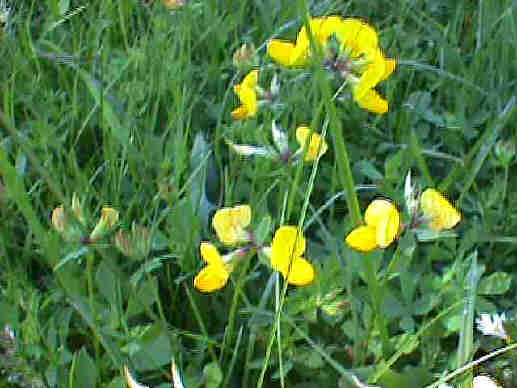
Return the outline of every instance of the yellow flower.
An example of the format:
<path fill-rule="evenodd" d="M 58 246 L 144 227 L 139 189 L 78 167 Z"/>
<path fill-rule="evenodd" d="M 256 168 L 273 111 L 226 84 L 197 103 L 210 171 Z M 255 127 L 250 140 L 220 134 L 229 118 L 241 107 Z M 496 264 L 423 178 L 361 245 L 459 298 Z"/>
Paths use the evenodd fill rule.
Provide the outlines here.
<path fill-rule="evenodd" d="M 304 126 L 299 126 L 296 131 L 296 138 L 300 145 L 302 151 L 306 148 L 304 159 L 306 161 L 313 161 L 325 154 L 328 148 L 327 144 L 325 140 L 322 136 L 318 134 L 313 132 L 309 141 L 309 136 L 311 133 L 311 128 Z"/>
<path fill-rule="evenodd" d="M 242 104 L 232 112 L 232 117 L 236 120 L 242 120 L 255 116 L 258 110 L 258 104 L 256 88 L 258 81 L 258 70 L 253 70 L 248 73 L 240 84 L 234 86 L 234 90 Z"/>
<path fill-rule="evenodd" d="M 175 10 L 180 8 L 186 4 L 187 0 L 162 0 L 162 2 L 167 8 L 171 10 Z"/>
<path fill-rule="evenodd" d="M 249 205 L 241 205 L 231 208 L 224 208 L 217 211 L 213 217 L 212 224 L 220 241 L 227 245 L 232 246 L 242 242 L 246 242 L 250 241 L 251 235 L 244 229 L 251 223 L 251 209 Z"/>
<path fill-rule="evenodd" d="M 386 248 L 395 240 L 398 234 L 400 226 L 400 215 L 398 210 L 392 202 L 384 199 L 378 199 L 370 203 L 365 213 L 365 221 L 366 225 L 360 226 L 354 229 L 346 238 L 346 243 L 351 247 L 359 251 L 368 252 L 378 248 Z"/>
<path fill-rule="evenodd" d="M 392 59 L 386 59 L 379 47 L 378 36 L 374 28 L 359 19 L 351 18 L 344 19 L 338 16 L 310 19 L 309 24 L 314 43 L 320 45 L 326 55 L 326 62 L 330 61 L 333 71 L 339 71 L 344 78 L 349 80 L 352 86 L 354 99 L 362 108 L 377 113 L 387 113 L 389 104 L 372 89 L 379 83 L 388 78 L 393 72 L 396 66 L 396 61 Z M 297 67 L 306 65 L 311 55 L 310 39 L 306 28 L 304 25 L 300 30 L 295 43 L 288 42 L 276 39 L 271 40 L 268 45 L 268 54 L 275 62 L 288 67 Z M 339 44 L 338 55 L 328 48 L 330 37 L 335 37 Z"/>
<path fill-rule="evenodd" d="M 297 228 L 293 226 L 281 226 L 275 233 L 271 249 L 271 266 L 282 274 L 287 280 L 289 284 L 300 286 L 311 284 L 313 282 L 315 274 L 314 267 L 305 259 L 301 257 L 305 251 L 306 246 L 306 242 L 301 231 Z"/>
<path fill-rule="evenodd" d="M 432 188 L 428 188 L 421 194 L 420 203 L 424 216 L 430 220 L 429 225 L 430 228 L 436 231 L 453 228 L 461 219 L 461 215 L 441 193 Z"/>
<path fill-rule="evenodd" d="M 232 270 L 231 264 L 226 264 L 217 249 L 212 243 L 202 242 L 200 248 L 201 257 L 207 264 L 197 275 L 194 280 L 194 284 L 195 288 L 202 292 L 207 293 L 217 291 L 225 286 Z"/>

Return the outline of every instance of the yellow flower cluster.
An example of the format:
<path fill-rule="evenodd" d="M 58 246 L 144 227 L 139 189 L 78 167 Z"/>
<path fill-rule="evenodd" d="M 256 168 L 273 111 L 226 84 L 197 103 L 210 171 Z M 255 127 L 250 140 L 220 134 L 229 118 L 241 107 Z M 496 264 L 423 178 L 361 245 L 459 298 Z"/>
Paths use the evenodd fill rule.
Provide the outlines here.
<path fill-rule="evenodd" d="M 313 43 L 319 45 L 323 50 L 326 62 L 330 60 L 330 68 L 341 73 L 344 79 L 351 83 L 354 100 L 363 108 L 378 114 L 387 113 L 389 104 L 373 89 L 376 85 L 389 77 L 393 72 L 396 66 L 396 60 L 385 58 L 380 48 L 376 31 L 369 25 L 359 19 L 330 16 L 331 17 L 313 18 L 309 19 L 309 28 Z M 305 66 L 312 56 L 311 41 L 306 26 L 303 26 L 299 32 L 295 43 L 274 39 L 269 42 L 267 50 L 270 57 L 279 64 L 288 67 L 296 67 Z M 339 42 L 338 53 L 333 52 L 330 42 L 333 36 Z"/>
<path fill-rule="evenodd" d="M 365 214 L 365 224 L 354 229 L 346 238 L 346 243 L 352 248 L 364 252 L 369 252 L 378 248 L 387 248 L 397 237 L 402 228 L 400 214 L 397 208 L 391 201 L 384 199 L 376 199 L 367 208 Z M 439 232 L 446 229 L 452 229 L 461 219 L 461 215 L 443 195 L 435 189 L 429 188 L 424 191 L 420 197 L 420 205 L 423 215 L 423 221 L 427 223 L 432 230 Z"/>
<path fill-rule="evenodd" d="M 222 288 L 226 285 L 234 266 L 232 260 L 243 255 L 246 250 L 237 250 L 223 256 L 219 252 L 216 246 L 207 242 L 202 242 L 200 248 L 201 256 L 207 265 L 198 273 L 194 280 L 194 285 L 199 291 L 207 293 L 216 291 Z M 244 229 L 251 223 L 251 208 L 247 205 L 241 205 L 231 208 L 224 208 L 217 211 L 213 218 L 212 224 L 220 241 L 227 246 L 234 246 L 241 243 L 248 243 L 251 239 L 251 234 Z"/>
<path fill-rule="evenodd" d="M 261 247 L 262 251 L 270 258 L 270 264 L 273 269 L 279 271 L 287 280 L 290 284 L 298 286 L 308 285 L 313 282 L 315 272 L 313 266 L 302 256 L 305 251 L 306 242 L 301 232 L 296 227 L 288 226 L 282 226 L 275 233 L 271 247 Z M 194 280 L 194 287 L 204 293 L 214 292 L 225 287 L 234 268 L 236 259 L 240 258 L 249 251 L 249 247 L 239 249 L 222 256 L 215 245 L 207 242 L 202 242 L 200 248 L 201 256 L 206 265 L 197 275 Z M 249 243 L 252 239 L 250 233 L 244 230 L 251 222 L 251 208 L 247 205 L 241 205 L 231 208 L 225 208 L 218 210 L 214 216 L 212 223 L 221 242 L 226 245 L 231 246 L 243 243 Z"/>

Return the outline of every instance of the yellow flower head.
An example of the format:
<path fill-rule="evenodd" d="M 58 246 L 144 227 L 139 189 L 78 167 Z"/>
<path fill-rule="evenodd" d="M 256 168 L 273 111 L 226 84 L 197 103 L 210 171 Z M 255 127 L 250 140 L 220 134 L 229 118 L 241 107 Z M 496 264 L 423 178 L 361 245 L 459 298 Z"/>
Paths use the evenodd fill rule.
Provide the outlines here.
<path fill-rule="evenodd" d="M 313 42 L 323 48 L 334 61 L 332 68 L 336 71 L 340 71 L 343 77 L 349 80 L 352 86 L 354 100 L 363 108 L 372 112 L 381 114 L 388 112 L 388 103 L 373 90 L 376 85 L 390 76 L 396 67 L 396 61 L 392 59 L 386 59 L 379 47 L 378 36 L 374 28 L 359 19 L 351 18 L 344 19 L 338 16 L 327 17 L 310 19 L 309 24 Z M 297 67 L 306 65 L 311 55 L 311 51 L 309 35 L 305 26 L 302 26 L 295 43 L 274 39 L 268 43 L 268 54 L 275 62 L 288 67 Z M 329 49 L 329 42 L 331 37 L 335 37 L 339 45 L 338 49 L 339 54 L 336 60 L 336 53 Z"/>
<path fill-rule="evenodd" d="M 313 132 L 309 141 L 309 136 L 311 133 L 311 129 L 308 127 L 302 126 L 297 128 L 296 133 L 296 137 L 302 151 L 306 148 L 304 159 L 306 161 L 313 161 L 325 154 L 328 148 L 327 144 L 325 140 L 322 136 L 318 134 Z"/>
<path fill-rule="evenodd" d="M 213 292 L 223 288 L 226 284 L 232 270 L 232 266 L 230 264 L 226 264 L 217 249 L 214 245 L 206 242 L 202 242 L 200 247 L 201 257 L 207 264 L 197 275 L 194 280 L 194 284 L 195 288 L 202 292 L 207 293 Z"/>
<path fill-rule="evenodd" d="M 301 231 L 297 228 L 293 226 L 281 226 L 275 233 L 271 249 L 271 266 L 282 274 L 287 280 L 289 284 L 300 286 L 308 285 L 313 282 L 315 275 L 314 267 L 305 259 L 301 257 L 305 251 L 306 246 L 306 242 Z"/>
<path fill-rule="evenodd" d="M 256 89 L 258 81 L 258 70 L 253 70 L 248 73 L 240 84 L 234 86 L 234 90 L 242 104 L 232 112 L 232 117 L 236 120 L 243 120 L 255 116 L 258 111 L 258 102 Z"/>
<path fill-rule="evenodd" d="M 398 234 L 400 226 L 400 214 L 396 206 L 390 201 L 383 199 L 378 199 L 370 203 L 365 213 L 365 221 L 366 225 L 360 226 L 354 229 L 346 238 L 346 243 L 351 247 L 359 251 L 368 252 L 378 248 L 386 248 L 395 240 Z"/>
<path fill-rule="evenodd" d="M 246 242 L 250 241 L 250 233 L 244 229 L 251 223 L 251 209 L 249 205 L 240 205 L 232 208 L 224 208 L 217 211 L 213 218 L 212 224 L 220 241 L 224 244 L 232 246 L 242 242 Z"/>
<path fill-rule="evenodd" d="M 432 188 L 428 188 L 421 194 L 420 203 L 424 216 L 430 220 L 429 225 L 430 228 L 438 232 L 445 229 L 452 229 L 461 219 L 461 215 L 441 193 Z"/>

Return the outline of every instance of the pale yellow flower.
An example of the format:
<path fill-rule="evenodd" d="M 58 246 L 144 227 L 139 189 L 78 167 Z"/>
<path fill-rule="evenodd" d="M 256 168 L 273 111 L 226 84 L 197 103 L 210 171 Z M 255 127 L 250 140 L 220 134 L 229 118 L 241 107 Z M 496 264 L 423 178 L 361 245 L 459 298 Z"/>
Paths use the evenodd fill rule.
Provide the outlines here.
<path fill-rule="evenodd" d="M 400 214 L 396 206 L 390 201 L 383 199 L 378 199 L 371 202 L 365 213 L 365 224 L 354 229 L 346 238 L 346 243 L 354 249 L 365 252 L 371 251 L 377 248 L 386 248 L 395 240 L 399 232 L 400 226 Z"/>
<path fill-rule="evenodd" d="M 296 137 L 302 151 L 305 150 L 304 161 L 313 161 L 317 159 L 326 153 L 328 146 L 324 138 L 317 133 L 313 132 L 311 136 L 311 128 L 304 126 L 299 126 L 296 131 Z"/>
<path fill-rule="evenodd" d="M 271 266 L 282 274 L 287 280 L 289 284 L 300 286 L 308 285 L 313 282 L 315 275 L 314 266 L 301 256 L 305 253 L 306 242 L 301 231 L 297 228 L 293 226 L 281 226 L 275 233 L 271 249 Z"/>
<path fill-rule="evenodd" d="M 234 91 L 239 98 L 241 105 L 232 112 L 232 117 L 236 120 L 244 120 L 249 118 L 255 116 L 258 111 L 258 102 L 256 89 L 258 81 L 258 70 L 253 70 L 248 73 L 240 84 L 234 86 Z"/>
<path fill-rule="evenodd" d="M 438 232 L 445 229 L 452 229 L 461 219 L 461 213 L 453 207 L 449 201 L 440 193 L 436 189 L 428 188 L 421 194 L 420 203 L 424 216 L 429 219 L 429 227 Z"/>
<path fill-rule="evenodd" d="M 251 237 L 250 233 L 244 229 L 251 223 L 251 209 L 249 205 L 239 205 L 232 208 L 224 208 L 217 211 L 213 217 L 212 224 L 220 241 L 224 244 L 231 246 L 250 241 Z"/>
<path fill-rule="evenodd" d="M 95 241 L 99 239 L 104 235 L 110 231 L 118 222 L 119 218 L 119 213 L 116 209 L 109 207 L 103 207 L 101 210 L 101 217 L 93 230 L 90 235 L 90 240 Z"/>
<path fill-rule="evenodd" d="M 207 264 L 197 275 L 194 280 L 194 284 L 195 288 L 202 292 L 207 293 L 213 292 L 223 288 L 226 285 L 233 268 L 231 264 L 226 264 L 216 247 L 212 243 L 202 242 L 200 248 L 201 257 Z"/>

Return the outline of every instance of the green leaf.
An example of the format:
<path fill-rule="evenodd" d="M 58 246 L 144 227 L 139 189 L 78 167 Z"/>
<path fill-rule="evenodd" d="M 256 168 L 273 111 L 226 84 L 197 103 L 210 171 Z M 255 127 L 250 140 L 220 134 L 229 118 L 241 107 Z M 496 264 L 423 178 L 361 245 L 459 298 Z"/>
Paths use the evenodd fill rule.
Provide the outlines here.
<path fill-rule="evenodd" d="M 194 144 L 192 149 L 190 162 L 191 166 L 191 181 L 190 198 L 193 212 L 199 216 L 202 221 L 206 229 L 208 225 L 209 214 L 215 207 L 209 200 L 207 196 L 207 190 L 211 192 L 215 192 L 218 185 L 217 178 L 217 171 L 215 167 L 215 159 L 212 154 L 212 149 L 200 131 L 194 140 Z"/>
<path fill-rule="evenodd" d="M 217 388 L 221 385 L 223 378 L 223 374 L 216 362 L 213 362 L 206 365 L 203 370 L 203 374 L 205 381 L 205 388 Z"/>
<path fill-rule="evenodd" d="M 117 304 L 116 292 L 117 288 L 117 283 L 118 281 L 115 275 L 108 267 L 104 260 L 99 265 L 96 275 L 96 282 L 100 292 L 109 304 L 113 306 Z"/>
<path fill-rule="evenodd" d="M 268 237 L 271 229 L 272 220 L 270 216 L 266 215 L 267 216 L 263 217 L 260 223 L 254 232 L 255 240 L 256 245 L 261 246 L 262 246 Z"/>
<path fill-rule="evenodd" d="M 394 181 L 398 181 L 403 179 L 402 171 L 404 171 L 403 164 L 404 166 L 405 156 L 407 151 L 405 149 L 401 149 L 386 160 L 385 165 L 385 173 L 386 179 Z"/>
<path fill-rule="evenodd" d="M 87 352 L 83 346 L 80 351 L 75 353 L 72 363 L 72 367 L 70 371 L 70 388 L 91 388 L 96 386 L 97 374 L 96 368 L 95 364 L 92 359 Z"/>
<path fill-rule="evenodd" d="M 511 284 L 512 278 L 510 274 L 503 272 L 496 272 L 484 278 L 480 281 L 478 290 L 478 294 L 483 295 L 500 295 L 506 293 L 509 289 Z"/>
<path fill-rule="evenodd" d="M 128 306 L 126 312 L 126 318 L 130 318 L 145 311 L 146 308 L 150 308 L 155 303 L 155 299 L 157 283 L 155 278 L 149 278 L 146 282 L 135 288 L 137 292 L 132 292 L 128 302 Z"/>
<path fill-rule="evenodd" d="M 156 323 L 156 324 L 147 329 L 138 342 L 139 349 L 132 357 L 135 369 L 140 372 L 143 371 L 157 369 L 169 363 L 172 356 L 172 352 L 169 335 L 166 327 L 161 323 Z"/>
<path fill-rule="evenodd" d="M 370 161 L 364 160 L 360 160 L 362 161 L 357 162 L 354 167 L 363 175 L 370 179 L 374 181 L 380 181 L 384 179 L 384 177 Z"/>
<path fill-rule="evenodd" d="M 0 319 L 0 327 L 4 327 L 5 324 L 14 325 L 12 324 L 18 321 L 18 316 L 16 308 L 16 306 L 11 303 L 9 303 L 6 301 L 0 301 L 0 312 L 1 310 Z"/>

